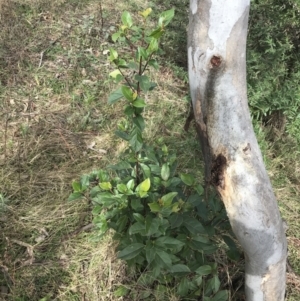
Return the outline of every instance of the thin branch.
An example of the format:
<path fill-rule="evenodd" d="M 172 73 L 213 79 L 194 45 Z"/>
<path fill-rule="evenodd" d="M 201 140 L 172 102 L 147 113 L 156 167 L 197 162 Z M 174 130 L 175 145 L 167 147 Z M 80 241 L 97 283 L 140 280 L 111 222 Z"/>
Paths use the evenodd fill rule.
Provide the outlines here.
<path fill-rule="evenodd" d="M 128 76 L 124 76 L 126 75 L 121 71 L 121 67 L 120 69 L 117 65 L 117 67 L 121 74 L 124 78 L 127 83 L 132 90 L 135 91 L 134 87 L 132 85 L 127 77 Z"/>

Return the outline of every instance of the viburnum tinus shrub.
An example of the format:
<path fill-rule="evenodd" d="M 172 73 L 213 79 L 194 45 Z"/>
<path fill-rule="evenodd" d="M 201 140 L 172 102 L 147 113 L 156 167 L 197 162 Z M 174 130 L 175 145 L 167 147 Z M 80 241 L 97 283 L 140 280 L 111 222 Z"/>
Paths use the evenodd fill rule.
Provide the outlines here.
<path fill-rule="evenodd" d="M 129 270 L 134 271 L 136 285 L 147 290 L 129 290 L 123 285 L 116 290 L 117 296 L 130 295 L 131 300 L 153 300 L 159 291 L 161 301 L 170 294 L 178 295 L 183 300 L 198 300 L 200 295 L 206 301 L 228 300 L 228 291 L 219 289 L 221 284 L 218 275 L 218 267 L 211 257 L 218 247 L 214 237 L 219 230 L 230 232 L 230 226 L 224 209 L 218 198 L 212 195 L 204 202 L 204 190 L 192 174 L 178 173 L 176 153 L 170 152 L 166 145 L 160 146 L 148 144 L 143 134 L 146 126 L 146 122 L 143 115 L 146 104 L 143 96 L 153 90 L 156 85 L 147 74 L 149 68 L 158 69 L 157 57 L 160 52 L 159 42 L 174 14 L 174 9 L 163 12 L 159 17 L 156 28 L 152 29 L 148 20 L 151 8 L 141 12 L 142 22 L 135 25 L 129 12 L 122 13 L 122 23 L 118 31 L 111 36 L 116 46 L 125 45 L 130 47 L 122 48 L 122 57 L 116 48 L 109 48 L 109 62 L 116 67 L 109 75 L 119 87 L 109 95 L 108 102 L 112 105 L 117 102 L 122 102 L 124 115 L 115 134 L 127 143 L 127 148 L 120 157 L 118 163 L 82 176 L 79 182 L 73 182 L 73 192 L 70 196 L 70 200 L 86 198 L 93 202 L 93 221 L 100 235 L 104 235 L 109 229 L 113 230 L 113 238 L 118 242 L 117 246 L 118 258 L 126 261 Z M 239 252 L 234 242 L 229 235 L 223 235 L 223 239 L 229 247 L 228 256 L 234 260 L 239 257 Z"/>

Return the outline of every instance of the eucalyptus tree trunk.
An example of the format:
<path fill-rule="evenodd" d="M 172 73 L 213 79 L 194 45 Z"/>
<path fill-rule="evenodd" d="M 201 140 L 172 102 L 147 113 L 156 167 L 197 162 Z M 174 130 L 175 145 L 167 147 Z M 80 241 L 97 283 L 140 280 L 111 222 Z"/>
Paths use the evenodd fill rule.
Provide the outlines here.
<path fill-rule="evenodd" d="M 285 234 L 276 199 L 273 192 L 269 178 L 265 169 L 262 156 L 253 129 L 247 101 L 246 76 L 246 41 L 250 0 L 190 0 L 190 16 L 188 40 L 189 77 L 192 100 L 197 130 L 200 141 L 205 162 L 205 176 L 207 184 L 215 186 L 224 202 L 233 230 L 245 253 L 246 264 L 245 269 L 245 290 L 247 301 L 283 301 L 285 293 L 287 246 Z"/>

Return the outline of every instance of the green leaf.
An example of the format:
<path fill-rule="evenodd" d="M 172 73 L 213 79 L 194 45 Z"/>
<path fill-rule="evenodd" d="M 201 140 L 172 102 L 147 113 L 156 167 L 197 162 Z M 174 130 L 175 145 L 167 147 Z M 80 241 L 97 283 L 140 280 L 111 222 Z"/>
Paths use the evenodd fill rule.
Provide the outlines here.
<path fill-rule="evenodd" d="M 159 66 L 157 60 L 153 59 L 151 59 L 148 61 L 148 65 L 152 67 L 157 70 L 159 69 Z"/>
<path fill-rule="evenodd" d="M 145 233 L 145 226 L 144 222 L 143 224 L 138 222 L 136 223 L 134 223 L 129 229 L 129 235 L 134 235 L 132 234 L 141 233 L 139 234 Z"/>
<path fill-rule="evenodd" d="M 78 192 L 75 192 L 69 195 L 71 196 L 68 197 L 68 201 L 72 201 L 80 199 L 83 197 L 82 193 Z"/>
<path fill-rule="evenodd" d="M 82 191 L 85 191 L 89 185 L 90 183 L 90 179 L 89 175 L 82 175 L 80 179 L 80 183 Z"/>
<path fill-rule="evenodd" d="M 188 174 L 186 174 L 182 173 L 181 175 L 180 173 L 180 177 L 183 182 L 188 186 L 192 186 L 194 184 L 195 180 L 195 179 L 192 175 Z"/>
<path fill-rule="evenodd" d="M 184 246 L 184 243 L 177 239 L 171 237 L 165 236 L 161 237 L 160 237 L 155 241 L 157 245 L 168 248 L 172 249 L 175 248 L 180 248 Z"/>
<path fill-rule="evenodd" d="M 112 48 L 110 48 L 109 51 L 110 53 L 109 60 L 112 62 L 118 58 L 118 55 L 117 51 Z"/>
<path fill-rule="evenodd" d="M 208 211 L 208 209 L 204 200 L 199 199 L 199 195 L 198 195 L 195 201 L 196 203 L 193 204 L 194 207 L 196 207 L 198 216 L 200 216 L 205 223 L 207 221 L 209 216 Z"/>
<path fill-rule="evenodd" d="M 100 182 L 105 182 L 109 181 L 109 177 L 108 173 L 104 170 L 99 170 L 97 175 L 97 179 L 98 178 Z"/>
<path fill-rule="evenodd" d="M 134 179 L 132 179 L 128 181 L 126 185 L 129 190 L 133 190 L 135 183 Z"/>
<path fill-rule="evenodd" d="M 146 178 L 151 176 L 151 170 L 146 164 L 140 163 L 140 165 L 142 169 L 145 179 Z"/>
<path fill-rule="evenodd" d="M 147 243 L 145 250 L 146 250 L 146 259 L 148 263 L 148 264 L 152 263 L 155 258 L 156 254 L 156 250 L 152 244 L 151 240 L 148 245 Z"/>
<path fill-rule="evenodd" d="M 213 278 L 209 279 L 206 284 L 207 286 L 205 290 L 205 295 L 208 295 L 210 290 L 210 289 L 215 293 L 219 290 L 220 286 L 220 281 L 217 275 L 214 275 Z"/>
<path fill-rule="evenodd" d="M 119 70 L 117 69 L 109 73 L 109 77 L 116 78 L 118 74 L 119 76 L 121 74 Z"/>
<path fill-rule="evenodd" d="M 173 265 L 170 270 L 171 273 L 181 273 L 179 274 L 186 273 L 190 273 L 191 271 L 188 266 L 181 264 L 175 264 L 177 265 Z"/>
<path fill-rule="evenodd" d="M 187 200 L 188 204 L 189 202 L 193 207 L 197 207 L 202 204 L 203 204 L 203 203 L 200 196 L 197 194 L 193 194 L 189 196 Z"/>
<path fill-rule="evenodd" d="M 180 207 L 180 203 L 178 202 L 176 202 L 172 204 L 172 212 L 174 213 L 178 213 L 179 212 L 181 208 Z"/>
<path fill-rule="evenodd" d="M 181 226 L 183 222 L 183 219 L 182 214 L 174 214 L 170 216 L 169 219 L 171 225 L 171 229 L 177 228 Z"/>
<path fill-rule="evenodd" d="M 128 220 L 128 216 L 124 215 L 122 216 L 118 219 L 118 220 L 116 224 L 117 228 L 117 231 L 120 233 L 122 233 L 124 230 L 127 224 L 129 219 Z"/>
<path fill-rule="evenodd" d="M 152 202 L 154 203 L 149 203 L 148 205 L 150 208 L 151 212 L 156 213 L 160 212 L 161 211 L 161 207 L 158 202 Z"/>
<path fill-rule="evenodd" d="M 203 280 L 202 276 L 198 276 L 200 277 L 196 277 L 195 280 L 196 284 L 198 287 L 202 284 L 202 280 Z"/>
<path fill-rule="evenodd" d="M 126 185 L 122 183 L 120 184 L 119 185 L 118 183 L 117 188 L 120 193 L 122 193 L 126 194 L 128 191 L 128 189 Z"/>
<path fill-rule="evenodd" d="M 145 101 L 143 99 L 139 98 L 137 98 L 132 104 L 134 107 L 139 108 L 144 108 L 146 105 Z"/>
<path fill-rule="evenodd" d="M 152 173 L 160 176 L 161 174 L 161 169 L 159 165 L 151 164 L 149 164 L 149 166 L 151 170 Z"/>
<path fill-rule="evenodd" d="M 117 64 L 118 68 L 128 68 L 127 62 L 123 59 L 118 59 Z M 120 74 L 121 76 L 121 73 Z"/>
<path fill-rule="evenodd" d="M 232 249 L 236 250 L 237 248 L 236 244 L 231 237 L 230 237 L 226 235 L 222 235 L 222 237 L 224 241 L 230 249 Z"/>
<path fill-rule="evenodd" d="M 90 191 L 90 197 L 92 197 L 92 198 L 96 196 L 100 191 L 101 193 L 101 190 L 99 186 L 97 186 L 93 187 Z"/>
<path fill-rule="evenodd" d="M 104 190 L 111 190 L 112 188 L 112 186 L 110 182 L 101 182 L 103 183 L 99 183 L 100 188 Z"/>
<path fill-rule="evenodd" d="M 171 268 L 172 262 L 171 258 L 170 258 L 169 254 L 164 251 L 162 251 L 158 250 L 156 253 L 155 260 L 156 264 L 160 266 L 166 267 L 167 268 Z"/>
<path fill-rule="evenodd" d="M 160 212 L 161 216 L 165 217 L 169 217 L 172 213 L 172 209 L 171 208 L 163 207 L 162 208 Z"/>
<path fill-rule="evenodd" d="M 207 236 L 195 235 L 197 236 L 192 236 L 192 240 L 206 244 L 210 243 L 209 238 Z"/>
<path fill-rule="evenodd" d="M 158 218 L 154 218 L 150 215 L 147 215 L 146 218 L 145 227 L 146 225 L 146 235 L 149 236 L 156 234 L 158 230 L 159 226 L 159 220 Z"/>
<path fill-rule="evenodd" d="M 146 60 L 147 60 L 148 56 L 148 54 L 145 48 L 141 47 L 138 47 L 136 55 L 137 60 L 139 61 L 141 57 Z"/>
<path fill-rule="evenodd" d="M 123 92 L 122 94 L 121 88 L 118 88 L 117 90 L 113 92 L 109 95 L 108 102 L 109 104 L 113 104 L 123 97 Z"/>
<path fill-rule="evenodd" d="M 155 265 L 152 271 L 152 277 L 155 279 L 157 279 L 161 273 L 161 267 L 156 265 L 156 267 Z"/>
<path fill-rule="evenodd" d="M 145 219 L 141 214 L 137 213 L 133 213 L 133 216 L 136 221 L 142 224 L 143 223 L 145 223 Z"/>
<path fill-rule="evenodd" d="M 140 70 L 139 69 L 139 66 L 136 62 L 132 61 L 128 63 L 128 68 L 132 69 L 136 71 Z"/>
<path fill-rule="evenodd" d="M 184 221 L 184 226 L 188 229 L 190 233 L 195 234 L 206 234 L 206 232 L 202 224 L 197 220 L 189 216 L 185 216 Z"/>
<path fill-rule="evenodd" d="M 145 92 L 149 91 L 151 87 L 151 82 L 150 84 L 148 76 L 144 75 L 137 75 L 139 74 L 135 75 L 135 80 L 139 82 L 140 88 Z"/>
<path fill-rule="evenodd" d="M 162 146 L 162 150 L 165 155 L 169 154 L 168 153 L 168 148 L 165 144 Z"/>
<path fill-rule="evenodd" d="M 130 245 L 126 247 L 126 248 L 119 252 L 118 257 L 119 258 L 125 260 L 129 260 L 134 258 L 140 254 L 144 248 L 144 245 L 140 243 L 134 243 Z"/>
<path fill-rule="evenodd" d="M 148 197 L 148 193 L 145 191 L 139 190 L 137 193 L 137 194 L 140 198 L 144 198 Z"/>
<path fill-rule="evenodd" d="M 119 32 L 117 32 L 113 34 L 112 35 L 111 37 L 113 42 L 116 42 L 120 36 L 122 34 Z"/>
<path fill-rule="evenodd" d="M 119 297 L 124 297 L 128 294 L 130 290 L 128 289 L 124 286 L 119 286 L 115 292 L 114 290 L 114 296 Z"/>
<path fill-rule="evenodd" d="M 121 90 L 123 95 L 127 100 L 131 102 L 134 101 L 134 92 L 127 86 L 123 86 L 125 85 L 121 86 Z"/>
<path fill-rule="evenodd" d="M 164 237 L 166 234 L 167 229 L 170 227 L 169 222 L 167 219 L 163 218 L 164 219 L 159 218 L 159 230 Z"/>
<path fill-rule="evenodd" d="M 97 196 L 92 199 L 94 203 L 100 204 L 106 207 L 108 207 L 115 204 L 119 201 L 120 201 L 120 197 L 116 196 L 111 193 L 107 192 L 103 192 L 96 195 Z"/>
<path fill-rule="evenodd" d="M 204 190 L 203 186 L 198 184 L 195 188 L 196 188 L 196 190 L 199 195 L 203 195 L 204 194 Z"/>
<path fill-rule="evenodd" d="M 72 187 L 74 192 L 81 192 L 81 184 L 79 182 L 75 181 L 73 182 L 72 183 Z"/>
<path fill-rule="evenodd" d="M 127 116 L 131 117 L 134 113 L 134 107 L 131 105 L 129 105 L 125 107 L 124 114 Z"/>
<path fill-rule="evenodd" d="M 109 165 L 108 167 L 113 170 L 123 170 L 130 169 L 132 168 L 129 162 L 125 161 L 121 161 L 116 164 L 114 165 Z"/>
<path fill-rule="evenodd" d="M 241 255 L 239 251 L 237 250 L 231 249 L 226 252 L 226 253 L 228 257 L 229 258 L 234 261 L 238 261 L 240 259 Z"/>
<path fill-rule="evenodd" d="M 202 276 L 203 275 L 207 275 L 211 274 L 212 270 L 211 266 L 207 265 L 204 265 L 200 267 L 195 271 L 197 274 Z"/>
<path fill-rule="evenodd" d="M 161 200 L 162 202 L 164 207 L 170 207 L 174 198 L 175 198 L 175 195 L 176 197 L 178 193 L 176 192 L 171 192 L 167 194 L 162 197 Z"/>
<path fill-rule="evenodd" d="M 173 18 L 174 16 L 175 11 L 173 7 L 172 9 L 162 12 L 159 19 L 158 24 L 160 26 L 164 26 L 168 25 Z"/>
<path fill-rule="evenodd" d="M 189 247 L 194 250 L 199 251 L 203 251 L 207 254 L 210 254 L 216 251 L 217 247 L 211 242 L 209 241 L 205 243 L 202 242 L 203 239 L 207 240 L 207 238 L 199 236 L 200 237 L 193 237 L 189 242 Z"/>
<path fill-rule="evenodd" d="M 169 179 L 170 173 L 170 168 L 168 164 L 166 163 L 164 163 L 161 170 L 161 176 L 164 181 L 167 181 Z"/>
<path fill-rule="evenodd" d="M 139 190 L 146 192 L 148 192 L 150 188 L 151 184 L 150 179 L 148 178 L 141 183 L 139 185 L 137 188 L 137 191 L 141 191 Z"/>
<path fill-rule="evenodd" d="M 126 132 L 117 130 L 116 132 L 115 130 L 115 135 L 126 141 L 129 141 L 130 139 L 130 137 Z"/>
<path fill-rule="evenodd" d="M 150 54 L 157 52 L 159 48 L 158 46 L 158 42 L 157 37 L 159 37 L 163 32 L 162 30 L 160 31 L 154 36 L 153 37 L 150 42 L 149 46 L 147 50 L 149 53 Z"/>
<path fill-rule="evenodd" d="M 134 152 L 139 152 L 141 149 L 143 145 L 143 141 L 142 138 L 141 133 L 137 132 L 134 134 L 133 134 L 129 142 Z"/>
<path fill-rule="evenodd" d="M 217 293 L 212 299 L 212 301 L 224 301 L 228 300 L 228 291 L 224 290 L 222 290 L 218 292 Z"/>
<path fill-rule="evenodd" d="M 150 37 L 153 37 L 155 39 L 159 39 L 162 35 L 164 32 L 163 28 L 161 26 L 159 27 L 153 31 L 151 32 Z"/>
<path fill-rule="evenodd" d="M 189 290 L 189 286 L 188 281 L 186 278 L 183 278 L 180 282 L 178 286 L 177 293 L 182 297 L 188 296 L 187 295 Z"/>
<path fill-rule="evenodd" d="M 132 120 L 135 125 L 141 130 L 139 131 L 143 131 L 145 127 L 145 123 L 143 117 L 140 115 L 137 116 L 132 119 Z"/>
<path fill-rule="evenodd" d="M 131 206 L 134 211 L 139 212 L 143 211 L 144 207 L 142 204 L 140 199 L 134 199 L 132 200 L 131 201 Z"/>
<path fill-rule="evenodd" d="M 141 12 L 140 11 L 140 15 L 141 15 L 146 19 L 152 11 L 152 8 L 147 8 L 147 9 Z"/>
<path fill-rule="evenodd" d="M 129 12 L 128 11 L 124 11 L 121 17 L 122 22 L 124 25 L 129 27 L 130 28 L 133 24 L 131 16 Z"/>

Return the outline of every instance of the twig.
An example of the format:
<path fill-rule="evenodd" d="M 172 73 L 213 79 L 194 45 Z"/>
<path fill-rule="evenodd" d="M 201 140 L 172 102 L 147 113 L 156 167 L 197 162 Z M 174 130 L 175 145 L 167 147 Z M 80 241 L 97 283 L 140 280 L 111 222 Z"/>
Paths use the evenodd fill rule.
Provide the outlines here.
<path fill-rule="evenodd" d="M 13 280 L 8 273 L 8 268 L 5 266 L 1 264 L 0 263 L 0 268 L 3 274 L 8 286 L 10 287 L 13 286 L 14 283 Z"/>
<path fill-rule="evenodd" d="M 100 5 L 100 10 L 101 24 L 101 32 L 103 33 L 104 22 L 103 15 L 103 11 L 101 2 L 100 0 L 99 7 Z"/>
<path fill-rule="evenodd" d="M 13 239 L 11 239 L 12 242 L 24 247 L 28 248 L 29 249 L 33 249 L 33 245 L 32 247 L 30 244 L 23 242 L 19 240 Z"/>
<path fill-rule="evenodd" d="M 72 26 L 69 27 L 69 28 L 56 39 L 54 41 L 50 42 L 50 45 L 40 53 L 40 59 L 38 67 L 39 69 L 42 65 L 42 63 L 44 56 L 44 54 L 50 50 L 51 48 L 52 47 L 60 40 L 70 32 L 72 28 Z"/>
<path fill-rule="evenodd" d="M 57 129 L 57 131 L 65 144 L 69 152 L 71 158 L 74 162 L 74 159 L 72 155 L 70 146 L 69 145 L 59 129 Z"/>
<path fill-rule="evenodd" d="M 134 88 L 127 77 L 125 76 L 121 69 L 121 68 L 118 67 L 118 69 L 121 74 L 124 78 L 127 83 L 134 93 L 135 89 Z"/>
<path fill-rule="evenodd" d="M 9 118 L 9 114 L 7 114 L 7 116 L 5 124 L 5 128 L 4 141 L 4 157 L 6 161 L 7 155 L 7 151 L 6 153 L 7 147 L 7 131 Z"/>
<path fill-rule="evenodd" d="M 44 54 L 47 49 L 43 51 L 40 53 L 40 59 L 38 67 L 39 69 L 41 67 Z"/>

